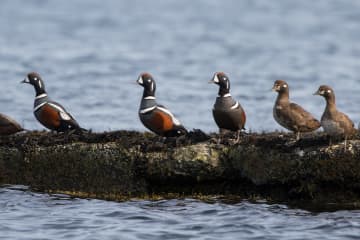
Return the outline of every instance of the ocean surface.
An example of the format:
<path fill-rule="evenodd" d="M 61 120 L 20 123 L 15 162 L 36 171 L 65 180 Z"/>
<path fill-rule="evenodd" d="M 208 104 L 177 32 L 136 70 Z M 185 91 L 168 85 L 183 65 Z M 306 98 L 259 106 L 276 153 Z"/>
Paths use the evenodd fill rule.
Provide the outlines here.
<path fill-rule="evenodd" d="M 73 239 L 80 240 L 111 239 L 132 240 L 138 239 L 165 240 L 172 239 L 231 240 L 235 239 L 272 240 L 284 239 L 289 240 L 299 240 L 308 239 L 312 240 L 359 239 L 360 233 L 360 211 L 345 211 L 314 213 L 299 209 L 292 209 L 284 205 L 274 204 L 270 205 L 265 202 L 251 203 L 245 200 L 230 204 L 215 198 L 206 202 L 190 199 L 181 199 L 154 201 L 131 201 L 118 203 L 99 200 L 91 200 L 72 198 L 65 195 L 50 195 L 31 192 L 22 186 L 11 186 L 0 189 L 0 239 L 22 239 L 27 240 L 52 239 Z"/>
<path fill-rule="evenodd" d="M 270 91 L 274 81 L 279 78 L 288 81 L 292 100 L 298 103 L 318 117 L 323 113 L 325 102 L 321 97 L 312 95 L 322 83 L 333 87 L 336 92 L 338 107 L 349 115 L 357 124 L 360 120 L 360 43 L 360 1 L 322 0 L 317 1 L 213 0 L 182 1 L 168 0 L 149 1 L 133 0 L 118 1 L 114 0 L 97 1 L 93 0 L 59 1 L 35 0 L 2 0 L 0 10 L 0 71 L 1 75 L 0 100 L 0 112 L 10 115 L 29 129 L 44 129 L 34 118 L 32 111 L 34 92 L 32 86 L 18 84 L 30 70 L 39 72 L 45 82 L 49 96 L 63 105 L 78 121 L 83 127 L 97 131 L 127 129 L 146 131 L 138 119 L 137 112 L 142 94 L 142 88 L 134 83 L 140 73 L 146 71 L 151 73 L 157 82 L 157 101 L 169 108 L 188 129 L 198 128 L 208 132 L 217 131 L 211 112 L 218 90 L 217 86 L 208 83 L 215 71 L 225 71 L 231 80 L 231 93 L 243 105 L 248 117 L 246 128 L 253 131 L 263 131 L 282 130 L 272 118 L 272 107 L 277 94 Z"/>
<path fill-rule="evenodd" d="M 28 129 L 44 129 L 33 117 L 34 88 L 20 84 L 28 72 L 37 71 L 43 76 L 49 96 L 61 104 L 75 117 L 82 127 L 98 131 L 123 129 L 145 131 L 138 118 L 137 113 L 143 89 L 134 83 L 142 71 L 150 72 L 156 80 L 158 102 L 168 107 L 188 129 L 196 128 L 208 132 L 218 131 L 210 113 L 218 91 L 217 85 L 208 84 L 215 71 L 224 71 L 230 77 L 232 94 L 243 106 L 247 114 L 246 128 L 250 131 L 267 131 L 282 130 L 273 119 L 271 110 L 277 94 L 270 90 L 275 79 L 283 79 L 289 82 L 291 99 L 320 118 L 325 105 L 323 98 L 312 95 L 322 83 L 332 86 L 336 93 L 338 108 L 347 114 L 357 125 L 360 120 L 360 0 L 323 0 L 313 1 L 219 0 L 159 0 L 155 1 L 135 0 L 77 0 L 73 1 L 25 0 L 1 0 L 0 12 L 0 112 L 11 116 Z M 122 203 L 79 199 L 30 192 L 23 188 L 0 188 L 0 239 L 241 239 L 360 239 L 360 220 L 358 211 L 345 211 L 313 213 L 280 205 L 244 202 L 231 204 L 216 200 L 212 203 L 186 199 L 150 202 L 146 201 L 131 201 Z"/>

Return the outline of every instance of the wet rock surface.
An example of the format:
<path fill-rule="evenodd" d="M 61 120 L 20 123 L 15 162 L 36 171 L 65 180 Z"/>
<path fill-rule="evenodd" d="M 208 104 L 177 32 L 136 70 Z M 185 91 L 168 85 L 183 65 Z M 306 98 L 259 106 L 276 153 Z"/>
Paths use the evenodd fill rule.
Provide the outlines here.
<path fill-rule="evenodd" d="M 357 137 L 348 141 L 346 151 L 342 140 L 329 147 L 329 139 L 322 133 L 309 134 L 302 136 L 301 140 L 295 141 L 295 135 L 278 132 L 270 133 L 243 133 L 240 142 L 235 145 L 233 133 L 223 136 L 219 145 L 219 136 L 215 134 L 206 134 L 200 130 L 193 130 L 186 136 L 165 139 L 152 134 L 132 131 L 121 131 L 98 133 L 86 132 L 79 134 L 62 134 L 47 132 L 28 132 L 0 138 L 0 183 L 20 184 L 29 185 L 36 190 L 52 192 L 64 192 L 79 196 L 118 200 L 134 197 L 185 195 L 207 195 L 212 194 L 239 195 L 246 198 L 257 196 L 280 202 L 292 202 L 335 203 L 355 207 L 360 197 L 360 139 Z"/>

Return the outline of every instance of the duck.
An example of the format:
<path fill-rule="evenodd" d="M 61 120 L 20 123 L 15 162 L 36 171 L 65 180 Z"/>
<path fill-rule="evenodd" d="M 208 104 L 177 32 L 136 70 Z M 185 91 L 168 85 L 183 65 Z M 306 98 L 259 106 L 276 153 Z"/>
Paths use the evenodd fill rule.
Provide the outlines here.
<path fill-rule="evenodd" d="M 289 86 L 287 82 L 283 80 L 275 80 L 272 90 L 278 93 L 273 109 L 273 116 L 276 122 L 283 127 L 295 133 L 297 142 L 300 138 L 300 134 L 306 132 L 312 132 L 318 129 L 321 125 L 319 121 L 314 116 L 299 105 L 289 101 Z"/>
<path fill-rule="evenodd" d="M 321 85 L 318 89 L 314 94 L 315 95 L 323 96 L 326 102 L 326 106 L 321 119 L 321 125 L 324 130 L 326 134 L 330 136 L 330 146 L 331 144 L 331 138 L 338 138 L 342 137 L 345 138 L 345 150 L 346 148 L 348 138 L 355 135 L 358 131 L 355 129 L 353 121 L 344 113 L 338 110 L 336 105 L 335 96 L 335 92 L 330 86 L 326 85 Z"/>
<path fill-rule="evenodd" d="M 187 130 L 168 108 L 164 106 L 157 103 L 155 95 L 156 88 L 156 84 L 153 76 L 149 73 L 144 73 L 140 74 L 136 82 L 138 84 L 143 87 L 143 96 L 142 96 L 138 113 L 140 120 L 145 127 L 154 133 L 160 136 L 167 137 L 178 137 L 187 134 Z"/>
<path fill-rule="evenodd" d="M 0 113 L 0 135 L 11 135 L 19 132 L 24 131 L 20 124 L 10 117 L 4 114 Z"/>
<path fill-rule="evenodd" d="M 230 92 L 230 81 L 228 76 L 223 72 L 216 72 L 213 76 L 209 83 L 213 83 L 219 86 L 218 96 L 216 98 L 212 111 L 214 120 L 219 129 L 220 136 L 226 131 L 232 131 L 237 133 L 235 143 L 239 142 L 240 136 L 240 132 L 245 129 L 246 118 L 246 114 L 241 104 L 233 98 Z"/>
<path fill-rule="evenodd" d="M 46 91 L 44 82 L 39 74 L 35 72 L 29 72 L 25 78 L 21 83 L 29 84 L 33 86 L 35 90 L 35 96 L 33 112 L 36 118 L 42 125 L 51 130 L 58 132 L 65 132 L 73 130 L 83 130 L 78 123 L 70 113 L 60 104 L 50 99 Z"/>

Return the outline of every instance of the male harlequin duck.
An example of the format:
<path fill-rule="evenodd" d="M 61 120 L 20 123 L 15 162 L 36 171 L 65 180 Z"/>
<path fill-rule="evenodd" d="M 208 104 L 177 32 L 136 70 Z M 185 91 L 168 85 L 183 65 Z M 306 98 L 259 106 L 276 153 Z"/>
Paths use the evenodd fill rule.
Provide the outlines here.
<path fill-rule="evenodd" d="M 246 120 L 246 115 L 244 110 L 238 101 L 233 99 L 230 93 L 230 82 L 228 77 L 225 73 L 221 72 L 216 72 L 212 79 L 209 83 L 214 83 L 219 85 L 219 89 L 218 96 L 216 99 L 213 109 L 213 116 L 216 123 L 220 130 L 220 135 L 225 130 L 236 131 L 237 135 L 236 142 L 240 141 L 239 140 L 240 131 L 244 128 Z"/>
<path fill-rule="evenodd" d="M 51 130 L 59 132 L 63 132 L 74 129 L 81 129 L 79 125 L 76 121 L 60 104 L 53 101 L 49 98 L 45 90 L 44 83 L 38 73 L 33 72 L 28 74 L 26 78 L 21 82 L 30 84 L 34 86 L 36 93 L 34 104 L 34 114 L 38 121 L 46 127 Z"/>
<path fill-rule="evenodd" d="M 324 97 L 326 101 L 326 105 L 325 110 L 321 118 L 321 124 L 325 132 L 331 137 L 345 137 L 345 149 L 346 147 L 346 142 L 348 137 L 355 135 L 358 131 L 354 128 L 354 124 L 349 117 L 345 114 L 337 110 L 335 100 L 335 94 L 332 88 L 323 84 L 313 95 L 319 95 Z"/>
<path fill-rule="evenodd" d="M 21 125 L 8 116 L 5 115 L 0 113 L 0 135 L 9 135 L 25 130 L 20 126 Z"/>
<path fill-rule="evenodd" d="M 299 140 L 301 132 L 310 132 L 314 131 L 320 127 L 320 122 L 311 115 L 311 114 L 295 103 L 291 103 L 289 100 L 289 85 L 285 81 L 281 80 L 275 80 L 272 90 L 278 92 L 278 96 L 275 102 L 273 109 L 273 117 L 279 124 L 287 129 L 296 133 L 296 140 Z"/>
<path fill-rule="evenodd" d="M 161 136 L 168 137 L 174 137 L 186 134 L 187 130 L 183 127 L 179 120 L 175 118 L 173 114 L 169 110 L 163 106 L 156 103 L 155 93 L 156 87 L 155 81 L 152 76 L 148 73 L 142 73 L 139 77 L 137 81 L 139 85 L 143 86 L 144 89 L 139 111 L 139 116 L 141 121 L 145 127 L 157 134 Z"/>

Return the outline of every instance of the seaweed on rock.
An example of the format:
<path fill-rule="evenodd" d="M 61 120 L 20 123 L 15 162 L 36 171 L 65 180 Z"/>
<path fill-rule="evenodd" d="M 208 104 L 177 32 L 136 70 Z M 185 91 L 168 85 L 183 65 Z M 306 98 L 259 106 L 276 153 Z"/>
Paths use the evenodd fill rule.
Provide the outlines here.
<path fill-rule="evenodd" d="M 281 133 L 257 133 L 243 134 L 240 143 L 232 144 L 231 135 L 225 136 L 221 144 L 216 144 L 217 134 L 208 135 L 199 130 L 195 130 L 177 139 L 164 139 L 153 134 L 130 131 L 121 131 L 98 133 L 84 133 L 80 135 L 70 135 L 36 131 L 0 138 L 0 183 L 30 185 L 33 189 L 50 192 L 64 192 L 77 196 L 119 200 L 134 197 L 180 195 L 192 196 L 213 194 L 238 195 L 245 197 L 258 196 L 277 201 L 307 201 L 327 203 L 352 203 L 354 207 L 360 199 L 360 139 L 350 140 L 346 152 L 342 141 L 329 147 L 327 138 L 322 133 L 308 134 L 299 141 L 294 141 L 293 135 Z"/>

